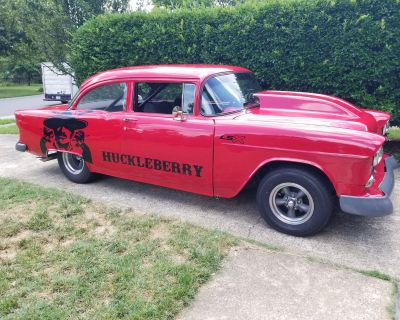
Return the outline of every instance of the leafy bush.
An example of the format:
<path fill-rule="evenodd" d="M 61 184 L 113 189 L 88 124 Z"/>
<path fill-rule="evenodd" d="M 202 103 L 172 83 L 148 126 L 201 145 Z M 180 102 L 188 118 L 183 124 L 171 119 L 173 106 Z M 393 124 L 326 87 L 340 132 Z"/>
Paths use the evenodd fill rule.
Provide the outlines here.
<path fill-rule="evenodd" d="M 102 15 L 84 24 L 73 36 L 71 61 L 79 81 L 99 71 L 122 66 L 167 63 L 210 63 L 240 65 L 253 70 L 264 87 L 282 90 L 308 91 L 336 95 L 364 107 L 378 108 L 393 113 L 398 121 L 400 114 L 396 109 L 400 102 L 400 0 L 270 0 L 266 2 L 261 1 L 228 8 L 203 8 L 176 11 L 160 10 L 150 13 L 110 14 Z"/>

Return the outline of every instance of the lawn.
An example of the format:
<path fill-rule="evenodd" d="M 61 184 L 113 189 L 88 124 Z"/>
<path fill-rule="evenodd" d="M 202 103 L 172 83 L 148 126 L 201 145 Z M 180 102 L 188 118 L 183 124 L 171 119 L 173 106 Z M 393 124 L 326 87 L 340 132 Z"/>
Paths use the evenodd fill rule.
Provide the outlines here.
<path fill-rule="evenodd" d="M 5 119 L 0 119 L 0 125 L 10 124 L 15 123 L 15 119 L 7 118 Z"/>
<path fill-rule="evenodd" d="M 392 127 L 389 129 L 388 136 L 391 140 L 400 140 L 400 128 L 398 127 Z"/>
<path fill-rule="evenodd" d="M 18 128 L 15 123 L 15 119 L 0 119 L 0 134 L 18 134 L 19 132 Z"/>
<path fill-rule="evenodd" d="M 27 85 L 17 85 L 9 84 L 5 85 L 0 83 L 0 99 L 4 98 L 17 97 L 23 96 L 38 95 L 42 93 L 38 91 L 42 85 L 40 84 L 33 84 L 29 86 Z"/>
<path fill-rule="evenodd" d="M 209 279 L 219 268 L 224 257 L 238 241 L 227 235 L 176 222 L 153 217 L 140 216 L 130 211 L 124 211 L 93 203 L 87 199 L 56 190 L 7 179 L 0 178 L 0 285 L 0 319 L 172 319 L 195 295 L 200 285 Z"/>
<path fill-rule="evenodd" d="M 385 152 L 394 155 L 400 162 L 400 128 L 398 127 L 390 127 L 388 135 L 389 139 L 390 140 L 385 142 L 384 147 Z"/>
<path fill-rule="evenodd" d="M 19 132 L 18 127 L 14 124 L 12 125 L 0 125 L 0 134 L 18 134 Z"/>

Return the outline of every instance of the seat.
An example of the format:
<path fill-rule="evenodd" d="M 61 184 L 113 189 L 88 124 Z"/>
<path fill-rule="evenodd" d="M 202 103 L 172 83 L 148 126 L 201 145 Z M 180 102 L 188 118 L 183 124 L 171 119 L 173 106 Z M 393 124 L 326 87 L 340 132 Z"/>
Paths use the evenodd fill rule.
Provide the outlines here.
<path fill-rule="evenodd" d="M 172 112 L 173 107 L 174 107 L 172 103 L 167 101 L 159 101 L 155 102 L 150 102 L 146 103 L 143 109 L 143 112 L 152 113 L 171 114 Z"/>

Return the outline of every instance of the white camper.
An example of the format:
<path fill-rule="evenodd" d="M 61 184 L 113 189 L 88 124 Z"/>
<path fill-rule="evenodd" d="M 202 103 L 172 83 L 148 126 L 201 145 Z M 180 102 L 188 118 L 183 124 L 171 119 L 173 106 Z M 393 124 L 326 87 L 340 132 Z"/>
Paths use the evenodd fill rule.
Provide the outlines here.
<path fill-rule="evenodd" d="M 66 103 L 71 100 L 74 95 L 78 90 L 78 88 L 74 82 L 73 76 L 63 74 L 61 71 L 54 67 L 52 63 L 48 62 L 44 62 L 41 64 L 42 74 L 42 78 L 44 97 L 44 101 L 61 101 L 62 103 Z"/>

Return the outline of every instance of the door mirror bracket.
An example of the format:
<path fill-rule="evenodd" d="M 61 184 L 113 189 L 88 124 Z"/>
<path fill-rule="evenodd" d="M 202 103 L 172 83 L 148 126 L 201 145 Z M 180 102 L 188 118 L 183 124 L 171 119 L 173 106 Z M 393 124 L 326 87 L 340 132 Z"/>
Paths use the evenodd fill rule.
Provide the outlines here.
<path fill-rule="evenodd" d="M 175 107 L 172 113 L 173 117 L 173 120 L 180 121 L 185 121 L 188 119 L 185 117 L 185 113 L 181 110 L 180 111 L 180 107 Z"/>

